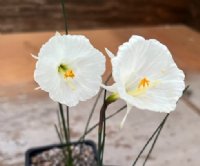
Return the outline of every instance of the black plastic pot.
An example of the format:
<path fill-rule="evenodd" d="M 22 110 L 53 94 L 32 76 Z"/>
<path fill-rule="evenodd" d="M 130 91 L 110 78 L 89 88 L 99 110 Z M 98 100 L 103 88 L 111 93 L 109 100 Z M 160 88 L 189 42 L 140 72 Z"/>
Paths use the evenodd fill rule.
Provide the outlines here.
<path fill-rule="evenodd" d="M 91 147 L 93 150 L 96 161 L 97 159 L 97 152 L 96 145 L 93 141 L 89 140 L 84 140 L 86 141 L 78 142 L 73 142 L 69 144 L 66 145 L 62 144 L 56 144 L 50 145 L 39 147 L 28 149 L 25 154 L 25 166 L 31 166 L 31 159 L 32 157 L 45 151 L 47 151 L 53 148 L 62 148 L 68 146 L 76 145 L 81 144 L 86 144 L 87 146 L 91 146 Z"/>

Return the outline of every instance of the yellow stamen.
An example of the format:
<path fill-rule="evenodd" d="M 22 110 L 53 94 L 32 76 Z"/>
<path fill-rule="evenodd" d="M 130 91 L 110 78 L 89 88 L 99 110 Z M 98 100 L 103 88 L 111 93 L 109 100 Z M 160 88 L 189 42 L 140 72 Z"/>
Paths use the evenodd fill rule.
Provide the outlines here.
<path fill-rule="evenodd" d="M 75 74 L 73 70 L 69 68 L 66 64 L 60 64 L 58 67 L 58 71 L 59 73 L 63 78 L 67 84 L 70 88 L 70 89 L 74 91 L 75 89 L 76 91 L 76 86 L 74 85 L 73 78 L 75 77 Z M 72 79 L 70 79 L 71 77 Z"/>
<path fill-rule="evenodd" d="M 150 82 L 147 78 L 144 77 L 142 80 L 141 79 L 138 85 L 138 88 L 144 87 L 142 88 L 147 87 L 148 87 Z"/>
<path fill-rule="evenodd" d="M 70 78 L 74 78 L 75 76 L 74 72 L 72 71 L 74 70 L 68 69 L 65 73 L 65 75 L 64 73 L 65 78 L 69 78 L 70 76 Z"/>
<path fill-rule="evenodd" d="M 150 81 L 146 78 L 144 76 L 144 78 L 139 81 L 141 82 L 139 82 L 137 87 L 134 89 L 128 92 L 128 94 L 133 95 L 131 96 L 136 96 L 141 95 L 145 93 L 146 93 L 147 90 L 155 84 L 153 83 L 154 84 L 150 84 Z"/>

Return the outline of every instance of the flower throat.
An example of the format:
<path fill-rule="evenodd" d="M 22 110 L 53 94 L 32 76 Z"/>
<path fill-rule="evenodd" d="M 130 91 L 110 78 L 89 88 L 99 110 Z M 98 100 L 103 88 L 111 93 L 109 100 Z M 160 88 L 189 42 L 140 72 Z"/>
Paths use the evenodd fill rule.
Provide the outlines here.
<path fill-rule="evenodd" d="M 58 72 L 63 75 L 63 76 L 65 79 L 68 78 L 74 78 L 75 76 L 75 74 L 73 70 L 67 67 L 68 66 L 64 64 L 60 64 L 58 67 Z"/>

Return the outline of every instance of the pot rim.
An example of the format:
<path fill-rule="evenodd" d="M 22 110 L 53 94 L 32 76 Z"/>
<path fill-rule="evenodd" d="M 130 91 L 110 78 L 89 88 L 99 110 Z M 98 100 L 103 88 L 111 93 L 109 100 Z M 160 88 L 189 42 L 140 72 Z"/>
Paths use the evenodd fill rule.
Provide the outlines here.
<path fill-rule="evenodd" d="M 61 147 L 76 145 L 81 144 L 85 144 L 92 147 L 95 157 L 96 161 L 97 159 L 97 151 L 95 142 L 91 140 L 86 140 L 82 141 L 75 141 L 71 142 L 68 144 L 53 144 L 42 146 L 40 146 L 28 149 L 25 153 L 25 166 L 30 166 L 31 164 L 31 157 L 32 157 L 37 154 L 43 151 L 46 151 L 53 148 L 63 148 Z"/>

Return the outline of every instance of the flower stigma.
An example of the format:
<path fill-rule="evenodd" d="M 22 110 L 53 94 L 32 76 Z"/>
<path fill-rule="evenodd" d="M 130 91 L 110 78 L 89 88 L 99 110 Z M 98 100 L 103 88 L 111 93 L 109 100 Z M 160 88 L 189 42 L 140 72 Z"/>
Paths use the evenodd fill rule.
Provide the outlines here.
<path fill-rule="evenodd" d="M 74 72 L 72 72 L 74 71 L 70 69 L 66 71 L 64 75 L 66 78 L 71 77 L 69 78 L 74 78 L 75 76 Z"/>
<path fill-rule="evenodd" d="M 62 76 L 66 79 L 67 78 L 74 78 L 75 76 L 74 71 L 68 67 L 68 66 L 64 64 L 60 64 L 58 68 L 58 72 L 62 75 L 64 75 Z"/>
<path fill-rule="evenodd" d="M 145 77 L 141 80 L 140 81 L 138 87 L 139 88 L 141 88 L 142 86 L 142 88 L 150 86 L 149 85 L 150 81 L 146 78 Z"/>
<path fill-rule="evenodd" d="M 60 64 L 58 67 L 58 72 L 60 73 L 64 73 L 68 68 L 66 67 L 68 66 L 64 64 Z"/>
<path fill-rule="evenodd" d="M 76 90 L 76 88 L 71 79 L 73 79 L 75 76 L 75 74 L 73 70 L 69 68 L 66 64 L 60 64 L 58 67 L 58 73 L 60 73 L 61 74 L 68 85 L 72 90 Z"/>
<path fill-rule="evenodd" d="M 154 81 L 153 83 L 145 77 L 144 78 L 140 80 L 136 88 L 133 89 L 127 92 L 129 95 L 133 96 L 137 96 L 145 94 L 149 88 L 155 87 L 158 83 L 158 81 Z"/>

